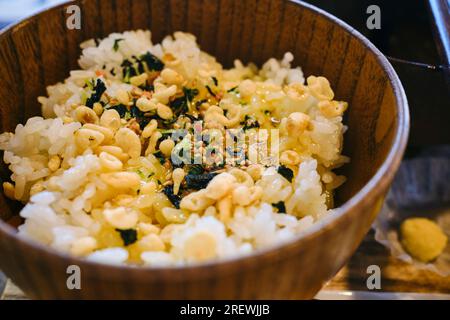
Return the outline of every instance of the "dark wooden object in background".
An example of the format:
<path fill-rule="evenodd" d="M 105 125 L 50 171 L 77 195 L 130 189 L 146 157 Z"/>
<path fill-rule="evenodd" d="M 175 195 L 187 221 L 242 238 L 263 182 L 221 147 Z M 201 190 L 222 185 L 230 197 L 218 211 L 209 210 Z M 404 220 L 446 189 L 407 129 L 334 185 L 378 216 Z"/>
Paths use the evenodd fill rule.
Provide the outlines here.
<path fill-rule="evenodd" d="M 428 3 L 431 14 L 433 24 L 434 28 L 435 37 L 441 59 L 445 68 L 444 73 L 445 71 L 448 86 L 450 86 L 450 4 L 449 0 L 429 0 Z"/>
<path fill-rule="evenodd" d="M 433 35 L 434 27 L 434 17 L 428 14 L 427 0 L 395 0 L 368 0 L 346 1 L 312 0 L 305 0 L 335 15 L 348 23 L 371 40 L 384 54 L 393 57 L 435 65 L 444 64 L 440 58 Z M 413 151 L 431 145 L 450 144 L 450 127 L 447 122 L 450 117 L 450 84 L 446 83 L 443 72 L 438 72 L 399 63 L 392 63 L 401 80 L 407 95 L 411 113 L 411 128 L 409 145 Z M 367 16 L 366 10 L 369 5 L 378 5 L 381 10 L 381 29 L 369 30 L 366 25 Z M 441 5 L 438 13 L 445 16 L 445 7 Z M 430 0 L 439 3 L 445 3 L 449 0 Z M 446 18 L 447 23 L 450 18 Z"/>
<path fill-rule="evenodd" d="M 17 25 L 0 35 L 0 91 L 1 131 L 11 130 L 28 116 L 39 114 L 39 107 L 35 97 L 44 94 L 45 86 L 62 79 L 75 64 L 75 58 L 80 52 L 75 46 L 83 39 L 104 37 L 111 32 L 137 28 L 152 29 L 153 42 L 157 43 L 166 35 L 178 30 L 190 31 L 196 35 L 201 46 L 228 66 L 236 56 L 260 64 L 272 56 L 281 57 L 282 52 L 291 51 L 306 74 L 325 75 L 331 82 L 338 99 L 348 101 L 350 106 L 346 119 L 349 129 L 346 135 L 345 152 L 353 161 L 344 169 L 349 179 L 339 193 L 342 204 L 321 228 L 317 225 L 307 234 L 293 242 L 240 259 L 183 268 L 167 269 L 106 266 L 70 257 L 17 237 L 12 228 L 0 221 L 0 268 L 32 298 L 120 298 L 125 299 L 150 298 L 310 298 L 346 263 L 368 231 L 401 160 L 407 141 L 409 122 L 407 103 L 400 82 L 384 57 L 366 40 L 340 21 L 331 16 L 317 11 L 305 4 L 279 0 L 237 0 L 229 1 L 175 0 L 130 1 L 126 0 L 73 1 L 82 8 L 83 24 L 81 31 L 69 31 L 65 29 L 65 5 L 44 12 Z M 83 276 L 83 290 L 68 290 L 66 286 L 66 267 L 73 264 L 80 265 Z M 1 218 L 6 219 L 17 213 L 17 207 L 0 195 Z M 7 173 L 3 165 L 3 176 Z"/>

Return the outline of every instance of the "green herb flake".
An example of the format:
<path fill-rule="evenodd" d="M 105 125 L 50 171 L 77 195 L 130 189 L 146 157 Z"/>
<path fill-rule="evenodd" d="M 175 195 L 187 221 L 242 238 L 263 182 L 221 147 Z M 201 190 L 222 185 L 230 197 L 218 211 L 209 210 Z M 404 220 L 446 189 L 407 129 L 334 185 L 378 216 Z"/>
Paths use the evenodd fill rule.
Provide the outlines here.
<path fill-rule="evenodd" d="M 206 88 L 210 95 L 214 96 L 215 97 L 216 96 L 214 92 L 212 90 L 207 84 L 206 87 Z"/>
<path fill-rule="evenodd" d="M 161 138 L 157 140 L 160 141 L 162 141 L 168 139 L 170 139 L 175 131 L 174 129 L 158 129 L 158 130 L 161 134 Z"/>
<path fill-rule="evenodd" d="M 145 173 L 142 169 L 137 169 L 136 172 L 140 177 L 142 181 L 143 180 L 147 181 L 153 176 L 154 176 L 155 173 L 153 172 L 149 173 Z"/>
<path fill-rule="evenodd" d="M 88 98 L 86 93 L 87 92 L 83 91 L 81 93 L 81 104 L 86 105 L 86 102 Z"/>
<path fill-rule="evenodd" d="M 94 88 L 95 84 L 94 79 L 89 79 L 91 80 L 86 80 L 85 83 L 85 87 L 89 88 L 90 90 L 94 90 Z"/>
<path fill-rule="evenodd" d="M 238 88 L 238 86 L 236 86 L 232 88 L 226 91 L 229 93 L 236 93 Z"/>
<path fill-rule="evenodd" d="M 217 78 L 213 76 L 212 79 L 214 83 L 215 86 L 218 86 L 218 79 Z"/>
<path fill-rule="evenodd" d="M 130 111 L 128 109 L 125 113 L 124 117 L 123 118 L 128 121 L 129 120 L 132 118 L 132 115 Z"/>
<path fill-rule="evenodd" d="M 122 38 L 117 38 L 119 39 L 115 39 L 114 42 L 113 46 L 113 50 L 117 52 L 119 48 L 119 42 L 125 40 Z"/>

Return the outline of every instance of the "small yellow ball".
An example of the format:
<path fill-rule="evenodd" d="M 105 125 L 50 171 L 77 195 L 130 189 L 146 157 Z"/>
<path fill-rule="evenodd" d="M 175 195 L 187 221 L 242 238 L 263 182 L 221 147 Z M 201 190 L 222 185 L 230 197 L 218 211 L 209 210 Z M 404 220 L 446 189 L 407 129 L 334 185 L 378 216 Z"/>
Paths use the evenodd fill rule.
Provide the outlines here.
<path fill-rule="evenodd" d="M 400 229 L 402 246 L 411 256 L 420 261 L 427 262 L 434 260 L 443 252 L 447 244 L 447 237 L 439 226 L 434 222 L 425 218 L 411 218 L 404 221 L 401 225 Z"/>

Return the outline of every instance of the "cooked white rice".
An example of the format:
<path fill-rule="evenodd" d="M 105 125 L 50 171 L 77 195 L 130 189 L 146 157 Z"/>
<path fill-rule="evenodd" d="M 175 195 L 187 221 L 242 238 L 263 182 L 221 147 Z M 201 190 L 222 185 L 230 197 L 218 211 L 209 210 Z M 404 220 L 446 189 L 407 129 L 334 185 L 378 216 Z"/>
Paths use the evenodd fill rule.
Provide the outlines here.
<path fill-rule="evenodd" d="M 152 44 L 150 32 L 140 30 L 112 34 L 98 43 L 92 40 L 84 42 L 82 54 L 79 60 L 80 70 L 73 70 L 65 81 L 48 87 L 48 97 L 39 97 L 43 116 L 28 119 L 25 125 L 18 124 L 14 133 L 0 134 L 0 149 L 4 151 L 4 159 L 12 173 L 10 182 L 3 182 L 5 195 L 26 204 L 20 213 L 25 222 L 19 227 L 19 234 L 57 249 L 95 261 L 114 264 L 127 263 L 156 266 L 189 264 L 241 255 L 291 239 L 333 211 L 333 190 L 346 180 L 331 171 L 349 160 L 341 154 L 344 129 L 342 116 L 348 104 L 333 100 L 334 95 L 326 78 L 310 76 L 305 82 L 301 68 L 291 68 L 292 54 L 287 52 L 281 60 L 270 59 L 259 69 L 252 64 L 246 66 L 236 59 L 233 69 L 225 69 L 211 56 L 200 50 L 193 35 L 179 32 L 165 38 L 161 44 Z M 170 156 L 176 148 L 191 140 L 194 118 L 203 120 L 203 133 L 223 132 L 227 129 L 243 129 L 251 136 L 254 128 L 279 130 L 278 154 L 270 154 L 269 160 L 279 159 L 280 163 L 251 163 L 249 159 L 236 163 L 217 163 L 213 165 L 185 165 L 176 171 Z M 187 129 L 191 134 L 179 141 L 166 136 L 173 129 Z M 196 186 L 199 175 L 208 178 L 203 186 Z"/>

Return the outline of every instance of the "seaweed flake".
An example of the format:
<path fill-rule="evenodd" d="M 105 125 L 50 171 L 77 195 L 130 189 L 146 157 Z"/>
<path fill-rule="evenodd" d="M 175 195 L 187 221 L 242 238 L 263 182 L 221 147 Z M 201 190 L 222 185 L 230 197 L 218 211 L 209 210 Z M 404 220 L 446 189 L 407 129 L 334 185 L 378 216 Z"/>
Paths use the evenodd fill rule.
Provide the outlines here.
<path fill-rule="evenodd" d="M 211 95 L 215 97 L 216 95 L 208 85 L 206 85 L 206 88 L 210 94 Z"/>
<path fill-rule="evenodd" d="M 112 109 L 116 110 L 121 118 L 125 118 L 126 115 L 128 111 L 128 109 L 125 105 L 121 104 L 113 106 L 112 106 L 106 109 Z"/>
<path fill-rule="evenodd" d="M 164 66 L 164 63 L 159 59 L 155 56 L 149 52 L 146 53 L 140 56 L 140 60 L 144 61 L 146 64 L 149 70 L 155 71 L 159 71 L 163 70 Z"/>
<path fill-rule="evenodd" d="M 197 96 L 199 92 L 198 89 L 194 88 L 191 88 L 183 87 L 183 92 L 185 96 L 188 101 L 192 101 L 193 100 L 195 96 Z"/>
<path fill-rule="evenodd" d="M 238 87 L 239 86 L 234 86 L 236 87 L 231 88 L 228 90 L 226 91 L 229 93 L 236 92 Z"/>
<path fill-rule="evenodd" d="M 194 164 L 189 167 L 188 174 L 193 175 L 198 175 L 203 174 L 205 170 L 204 167 L 200 164 Z"/>
<path fill-rule="evenodd" d="M 114 42 L 113 46 L 113 50 L 117 52 L 119 48 L 119 42 L 125 40 L 122 38 L 117 38 L 119 39 L 115 39 Z"/>
<path fill-rule="evenodd" d="M 199 92 L 198 89 L 192 88 L 183 87 L 183 91 L 184 95 L 175 99 L 171 101 L 170 106 L 172 110 L 176 116 L 187 113 L 189 109 L 189 104 Z"/>
<path fill-rule="evenodd" d="M 174 194 L 173 189 L 173 185 L 169 185 L 165 187 L 164 187 L 163 191 L 164 193 L 175 207 L 175 208 L 179 209 L 180 207 L 181 197 L 177 195 Z"/>
<path fill-rule="evenodd" d="M 131 245 L 137 241 L 137 231 L 134 229 L 117 229 L 115 230 L 119 232 L 125 246 Z"/>
<path fill-rule="evenodd" d="M 177 117 L 173 117 L 172 119 L 163 120 L 162 123 L 163 125 L 167 127 L 168 126 L 172 125 L 173 124 L 177 121 Z"/>
<path fill-rule="evenodd" d="M 174 132 L 174 130 L 170 129 L 168 130 L 162 130 L 160 131 L 161 135 L 161 136 L 158 140 L 158 141 L 162 141 L 167 139 L 171 137 Z"/>
<path fill-rule="evenodd" d="M 245 131 L 248 130 L 255 128 L 260 128 L 260 125 L 258 121 L 252 117 L 248 115 L 246 115 L 243 122 L 239 123 L 244 126 L 243 127 L 242 129 Z"/>
<path fill-rule="evenodd" d="M 293 171 L 290 169 L 282 165 L 278 167 L 277 172 L 290 182 L 292 182 L 293 176 Z"/>
<path fill-rule="evenodd" d="M 94 91 L 91 95 L 87 100 L 85 105 L 91 108 L 92 108 L 94 104 L 95 103 L 100 101 L 101 97 L 106 90 L 106 87 L 103 81 L 99 79 L 98 78 L 94 87 L 93 86 L 93 91 Z"/>
<path fill-rule="evenodd" d="M 189 189 L 198 190 L 205 188 L 208 184 L 217 174 L 218 173 L 211 172 L 210 173 L 196 174 L 187 174 L 185 178 L 187 188 Z"/>
<path fill-rule="evenodd" d="M 129 82 L 130 78 L 137 75 L 137 73 L 132 62 L 127 59 L 126 59 L 122 62 L 121 67 L 123 67 L 122 71 L 122 75 L 124 82 Z"/>
<path fill-rule="evenodd" d="M 278 210 L 278 213 L 286 213 L 286 210 L 285 205 L 283 201 L 281 201 L 277 203 L 273 203 L 272 206 Z"/>
<path fill-rule="evenodd" d="M 141 130 L 143 130 L 147 125 L 150 121 L 151 119 L 150 117 L 146 117 L 144 112 L 143 112 L 134 104 L 135 105 L 131 106 L 130 111 L 131 118 L 135 118 L 139 125 Z"/>
<path fill-rule="evenodd" d="M 146 83 L 138 87 L 141 88 L 142 90 L 149 91 L 154 91 L 154 85 Z"/>
<path fill-rule="evenodd" d="M 176 116 L 178 116 L 183 113 L 186 113 L 188 110 L 188 106 L 185 95 L 181 97 L 179 97 L 170 102 L 170 106 L 173 112 Z"/>
<path fill-rule="evenodd" d="M 195 103 L 195 107 L 198 109 L 202 104 L 208 101 L 207 99 L 204 99 L 200 100 Z"/>
<path fill-rule="evenodd" d="M 159 161 L 161 165 L 164 164 L 166 160 L 164 156 L 160 150 L 159 150 L 153 154 Z"/>
<path fill-rule="evenodd" d="M 145 72 L 145 69 L 143 61 L 139 60 L 137 63 L 138 68 L 138 72 L 141 74 Z"/>

